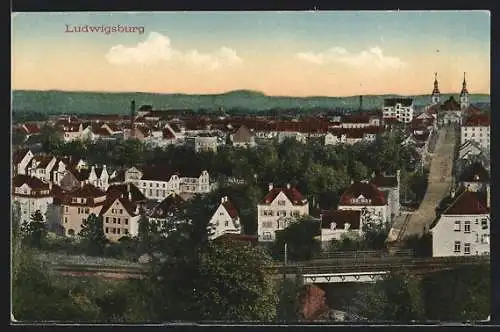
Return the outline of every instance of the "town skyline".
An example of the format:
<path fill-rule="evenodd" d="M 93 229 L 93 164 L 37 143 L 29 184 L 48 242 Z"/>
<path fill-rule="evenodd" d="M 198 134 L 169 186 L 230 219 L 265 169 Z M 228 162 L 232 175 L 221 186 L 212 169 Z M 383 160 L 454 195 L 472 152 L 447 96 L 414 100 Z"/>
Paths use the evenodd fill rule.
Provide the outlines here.
<path fill-rule="evenodd" d="M 430 95 L 436 71 L 440 88 L 442 94 L 458 94 L 462 87 L 463 75 L 467 72 L 467 88 L 471 94 L 490 94 L 490 15 L 486 11 L 448 12 L 284 12 L 98 13 L 26 13 L 13 15 L 12 32 L 12 89 L 17 90 L 56 90 L 67 91 L 173 93 L 192 94 L 218 94 L 238 90 L 257 91 L 269 96 L 307 97 L 311 96 L 400 95 Z M 118 29 L 127 30 L 119 34 Z M 95 32 L 76 32 L 83 30 Z"/>

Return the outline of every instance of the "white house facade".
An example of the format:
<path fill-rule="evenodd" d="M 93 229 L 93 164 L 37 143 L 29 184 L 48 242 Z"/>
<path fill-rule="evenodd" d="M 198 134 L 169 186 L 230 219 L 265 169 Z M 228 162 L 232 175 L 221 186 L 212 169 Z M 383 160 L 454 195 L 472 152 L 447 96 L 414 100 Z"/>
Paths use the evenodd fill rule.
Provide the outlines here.
<path fill-rule="evenodd" d="M 210 220 L 208 225 L 209 235 L 209 239 L 213 240 L 225 234 L 241 234 L 242 230 L 240 223 L 240 219 L 237 211 L 233 204 L 229 201 L 227 196 L 221 197 L 221 202 L 217 209 Z"/>
<path fill-rule="evenodd" d="M 412 98 L 384 98 L 383 113 L 383 118 L 395 118 L 400 122 L 409 123 L 412 121 L 414 114 L 414 102 Z"/>
<path fill-rule="evenodd" d="M 31 221 L 31 217 L 36 211 L 40 211 L 46 222 L 47 217 L 47 212 L 49 205 L 53 203 L 53 198 L 51 194 L 51 183 L 45 183 L 38 179 L 24 175 L 17 175 L 12 180 L 12 200 L 18 203 L 20 208 L 20 223 Z"/>
<path fill-rule="evenodd" d="M 293 221 L 301 217 L 309 214 L 309 203 L 297 189 L 293 188 L 289 185 L 285 188 L 275 188 L 270 183 L 268 192 L 261 203 L 257 205 L 258 215 L 258 237 L 259 241 L 274 241 L 276 238 L 276 231 L 285 229 Z"/>

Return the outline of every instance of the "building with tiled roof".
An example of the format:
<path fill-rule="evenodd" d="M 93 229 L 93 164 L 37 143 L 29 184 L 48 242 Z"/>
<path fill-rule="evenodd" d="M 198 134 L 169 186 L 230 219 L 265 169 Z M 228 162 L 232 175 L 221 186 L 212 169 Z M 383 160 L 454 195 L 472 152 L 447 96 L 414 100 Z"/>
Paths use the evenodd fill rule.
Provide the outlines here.
<path fill-rule="evenodd" d="M 92 214 L 99 215 L 106 200 L 106 193 L 93 185 L 81 183 L 81 187 L 67 193 L 62 203 L 63 213 L 61 223 L 65 230 L 65 235 L 70 236 L 76 236 L 81 230 L 82 223 Z"/>
<path fill-rule="evenodd" d="M 33 152 L 29 149 L 28 148 L 24 148 L 18 150 L 13 153 L 12 158 L 12 167 L 13 167 L 12 171 L 13 175 L 27 175 L 27 169 L 29 164 L 33 158 L 34 156 Z"/>
<path fill-rule="evenodd" d="M 221 202 L 211 218 L 208 224 L 209 239 L 213 240 L 224 234 L 242 234 L 242 228 L 240 224 L 240 220 L 238 212 L 226 195 L 221 198 Z"/>
<path fill-rule="evenodd" d="M 95 166 L 91 166 L 91 168 L 87 178 L 87 182 L 105 191 L 108 189 L 109 183 L 109 179 L 110 175 L 107 169 L 106 165 L 103 165 L 99 167 Z"/>
<path fill-rule="evenodd" d="M 368 214 L 372 222 L 381 223 L 389 222 L 390 212 L 388 206 L 387 194 L 382 191 L 374 184 L 367 181 L 362 181 L 360 182 L 352 182 L 350 186 L 341 195 L 338 207 L 339 210 L 347 210 L 360 211 L 364 214 Z"/>
<path fill-rule="evenodd" d="M 466 118 L 463 122 L 461 128 L 461 144 L 470 141 L 476 142 L 480 147 L 486 151 L 489 151 L 490 147 L 490 130 L 491 120 L 489 115 L 485 114 L 481 114 L 477 115 L 472 115 Z"/>
<path fill-rule="evenodd" d="M 380 191 L 384 192 L 387 199 L 388 209 L 387 213 L 392 219 L 395 217 L 400 215 L 400 207 L 401 209 L 400 200 L 400 170 L 397 170 L 395 174 L 388 174 L 385 172 L 380 172 L 373 175 L 375 175 L 370 182 L 376 186 Z"/>
<path fill-rule="evenodd" d="M 103 219 L 103 230 L 106 237 L 111 241 L 116 242 L 121 238 L 125 236 L 128 237 L 133 237 L 138 235 L 139 229 L 139 222 L 141 215 L 140 205 L 137 203 L 131 200 L 129 196 L 123 195 L 118 196 L 112 195 L 108 195 L 108 196 L 100 211 L 100 215 Z"/>
<path fill-rule="evenodd" d="M 257 206 L 258 214 L 258 231 L 259 241 L 274 241 L 276 237 L 276 231 L 283 230 L 293 221 L 301 217 L 309 214 L 309 205 L 308 201 L 297 188 L 292 187 L 288 184 L 285 188 L 274 188 L 273 184 L 269 184 L 269 188 L 268 192 L 263 199 Z"/>
<path fill-rule="evenodd" d="M 46 155 L 38 155 L 33 157 L 30 163 L 27 168 L 27 175 L 30 176 L 35 177 L 45 182 L 51 181 L 51 175 L 52 171 L 56 164 L 57 160 L 54 156 Z"/>
<path fill-rule="evenodd" d="M 24 134 L 29 135 L 35 135 L 40 133 L 41 131 L 40 127 L 36 124 L 32 123 L 26 123 L 21 126 L 21 130 L 22 130 Z"/>
<path fill-rule="evenodd" d="M 412 121 L 414 113 L 414 100 L 411 98 L 403 98 L 400 97 L 396 98 L 385 98 L 383 106 L 383 119 L 390 118 L 396 118 L 399 122 L 408 123 Z"/>
<path fill-rule="evenodd" d="M 490 253 L 490 220 L 489 189 L 487 189 L 485 194 L 481 192 L 464 191 L 456 197 L 452 203 L 436 220 L 431 226 L 430 229 L 432 236 L 433 257 L 487 255 Z"/>
<path fill-rule="evenodd" d="M 361 211 L 349 210 L 332 210 L 330 211 L 326 211 L 320 215 L 321 225 L 321 234 L 320 236 L 322 245 L 326 249 L 330 245 L 332 240 L 340 241 L 344 237 L 356 238 L 362 235 L 362 218 Z"/>
<path fill-rule="evenodd" d="M 21 223 L 30 221 L 32 216 L 37 210 L 41 212 L 44 217 L 44 222 L 46 219 L 48 206 L 53 203 L 52 190 L 52 184 L 43 182 L 39 179 L 25 175 L 15 175 L 12 180 L 12 201 L 19 205 L 20 211 L 20 221 Z"/>
<path fill-rule="evenodd" d="M 159 203 L 155 203 L 147 212 L 147 215 L 150 221 L 151 222 L 155 222 L 159 224 L 164 223 L 169 221 L 173 221 L 182 214 L 184 207 L 185 200 L 180 196 L 175 194 L 171 194 Z"/>
<path fill-rule="evenodd" d="M 251 131 L 249 130 L 247 126 L 243 125 L 241 125 L 230 137 L 233 146 L 238 147 L 253 147 L 256 145 L 255 138 Z"/>
<path fill-rule="evenodd" d="M 139 168 L 133 167 L 125 171 L 125 182 L 129 182 L 135 184 L 148 199 L 152 199 L 160 201 L 169 196 L 172 192 L 179 193 L 180 191 L 180 174 L 167 166 L 155 165 L 151 165 Z"/>

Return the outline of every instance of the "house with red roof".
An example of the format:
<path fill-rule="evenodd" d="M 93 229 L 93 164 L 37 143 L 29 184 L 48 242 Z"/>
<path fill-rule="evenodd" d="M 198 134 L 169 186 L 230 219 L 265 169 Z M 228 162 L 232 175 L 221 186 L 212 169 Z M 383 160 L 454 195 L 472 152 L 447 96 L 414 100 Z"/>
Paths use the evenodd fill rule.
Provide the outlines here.
<path fill-rule="evenodd" d="M 490 135 L 491 119 L 488 114 L 481 114 L 477 115 L 472 115 L 466 118 L 463 122 L 461 128 L 461 145 L 468 141 L 471 141 L 476 143 L 485 151 L 489 153 L 490 145 Z"/>
<path fill-rule="evenodd" d="M 452 192 L 454 200 L 431 226 L 433 257 L 484 255 L 490 254 L 490 216 L 489 189 L 485 194 L 481 192 L 474 192 L 465 190 L 455 198 Z"/>
<path fill-rule="evenodd" d="M 139 223 L 141 210 L 139 204 L 133 200 L 130 192 L 126 195 L 122 193 L 118 195 L 108 194 L 107 198 L 103 205 L 99 215 L 103 217 L 103 230 L 106 237 L 112 242 L 116 242 L 121 238 L 125 236 L 132 237 L 137 236 L 139 231 Z"/>
<path fill-rule="evenodd" d="M 16 175 L 12 180 L 12 201 L 18 205 L 20 209 L 20 223 L 31 221 L 31 217 L 36 211 L 40 211 L 44 217 L 44 221 L 46 221 L 48 206 L 53 203 L 52 190 L 52 185 L 50 182 L 46 183 L 37 178 L 24 175 Z"/>
<path fill-rule="evenodd" d="M 52 171 L 56 164 L 57 160 L 54 156 L 46 155 L 37 155 L 32 159 L 27 169 L 27 175 L 30 176 L 35 177 L 45 182 L 51 181 L 51 175 Z"/>
<path fill-rule="evenodd" d="M 92 214 L 99 215 L 106 201 L 107 196 L 105 192 L 95 186 L 81 182 L 81 186 L 75 190 L 66 193 L 61 199 L 61 203 L 63 211 L 61 223 L 65 231 L 65 235 L 72 237 L 77 236 L 81 229 L 82 223 Z"/>
<path fill-rule="evenodd" d="M 217 209 L 214 213 L 210 220 L 208 225 L 209 239 L 213 240 L 225 234 L 241 234 L 242 230 L 240 223 L 240 218 L 237 210 L 227 196 L 223 196 L 221 199 L 221 202 Z"/>
<path fill-rule="evenodd" d="M 20 128 L 21 131 L 28 137 L 33 135 L 40 134 L 41 130 L 39 126 L 37 124 L 33 123 L 24 123 Z"/>
<path fill-rule="evenodd" d="M 362 215 L 370 219 L 372 222 L 382 224 L 390 221 L 390 214 L 388 204 L 388 199 L 387 194 L 382 191 L 373 183 L 366 181 L 359 182 L 352 182 L 350 186 L 344 191 L 340 198 L 338 209 L 343 210 L 361 211 Z"/>
<path fill-rule="evenodd" d="M 258 214 L 258 235 L 259 241 L 274 241 L 276 237 L 276 231 L 282 230 L 288 227 L 290 223 L 295 221 L 302 216 L 309 215 L 309 202 L 298 189 L 293 187 L 289 184 L 283 188 L 274 188 L 273 184 L 269 184 L 269 188 L 268 192 L 263 199 L 257 206 Z"/>

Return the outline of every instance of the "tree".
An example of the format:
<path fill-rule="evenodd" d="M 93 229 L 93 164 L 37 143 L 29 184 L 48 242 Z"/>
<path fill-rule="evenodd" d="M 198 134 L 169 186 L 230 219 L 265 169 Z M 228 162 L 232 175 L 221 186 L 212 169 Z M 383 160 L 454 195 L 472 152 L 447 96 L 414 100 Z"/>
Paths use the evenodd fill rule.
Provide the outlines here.
<path fill-rule="evenodd" d="M 300 285 L 298 281 L 296 280 L 285 278 L 280 283 L 279 296 L 279 300 L 277 312 L 277 321 L 291 322 L 299 320 L 299 303 Z"/>
<path fill-rule="evenodd" d="M 426 318 L 431 320 L 452 321 L 485 320 L 491 313 L 491 276 L 490 263 L 474 266 L 465 266 L 446 271 L 432 273 L 424 278 L 422 282 L 425 296 Z"/>
<path fill-rule="evenodd" d="M 361 244 L 364 249 L 371 250 L 381 250 L 386 248 L 386 242 L 387 236 L 390 230 L 390 224 L 387 222 L 381 222 L 373 218 L 373 216 L 366 211 L 362 211 L 362 216 L 363 220 L 362 225 L 363 236 L 362 237 Z"/>
<path fill-rule="evenodd" d="M 218 239 L 207 244 L 206 251 L 197 255 L 195 259 L 189 259 L 184 261 L 167 259 L 159 274 L 160 278 L 158 290 L 165 301 L 161 306 L 159 316 L 164 320 L 197 321 L 261 321 L 266 322 L 273 321 L 276 316 L 276 306 L 278 299 L 273 279 L 272 262 L 260 248 L 251 246 L 242 242 L 225 239 Z"/>
<path fill-rule="evenodd" d="M 409 322 L 413 320 L 420 320 L 424 318 L 424 311 L 422 291 L 419 280 L 404 271 L 399 273 L 391 273 L 378 282 L 369 289 L 365 289 L 357 294 L 351 306 L 353 313 L 371 320 L 382 321 L 380 320 L 399 322 Z"/>
<path fill-rule="evenodd" d="M 23 223 L 21 231 L 23 235 L 23 239 L 25 243 L 32 247 L 37 248 L 41 248 L 44 239 L 46 235 L 46 227 L 43 216 L 38 209 L 31 217 L 31 221 Z"/>
<path fill-rule="evenodd" d="M 291 221 L 290 225 L 276 234 L 276 240 L 272 246 L 273 256 L 280 260 L 284 260 L 284 252 L 285 242 L 287 245 L 287 258 L 293 261 L 310 260 L 313 256 L 321 251 L 321 246 L 319 242 L 315 237 L 320 235 L 320 226 L 318 222 L 305 217 L 297 221 Z"/>
<path fill-rule="evenodd" d="M 79 235 L 82 239 L 82 243 L 86 249 L 87 254 L 91 256 L 99 256 L 103 254 L 105 247 L 108 242 L 103 229 L 103 216 L 96 216 L 95 214 L 91 214 L 83 223 Z"/>

